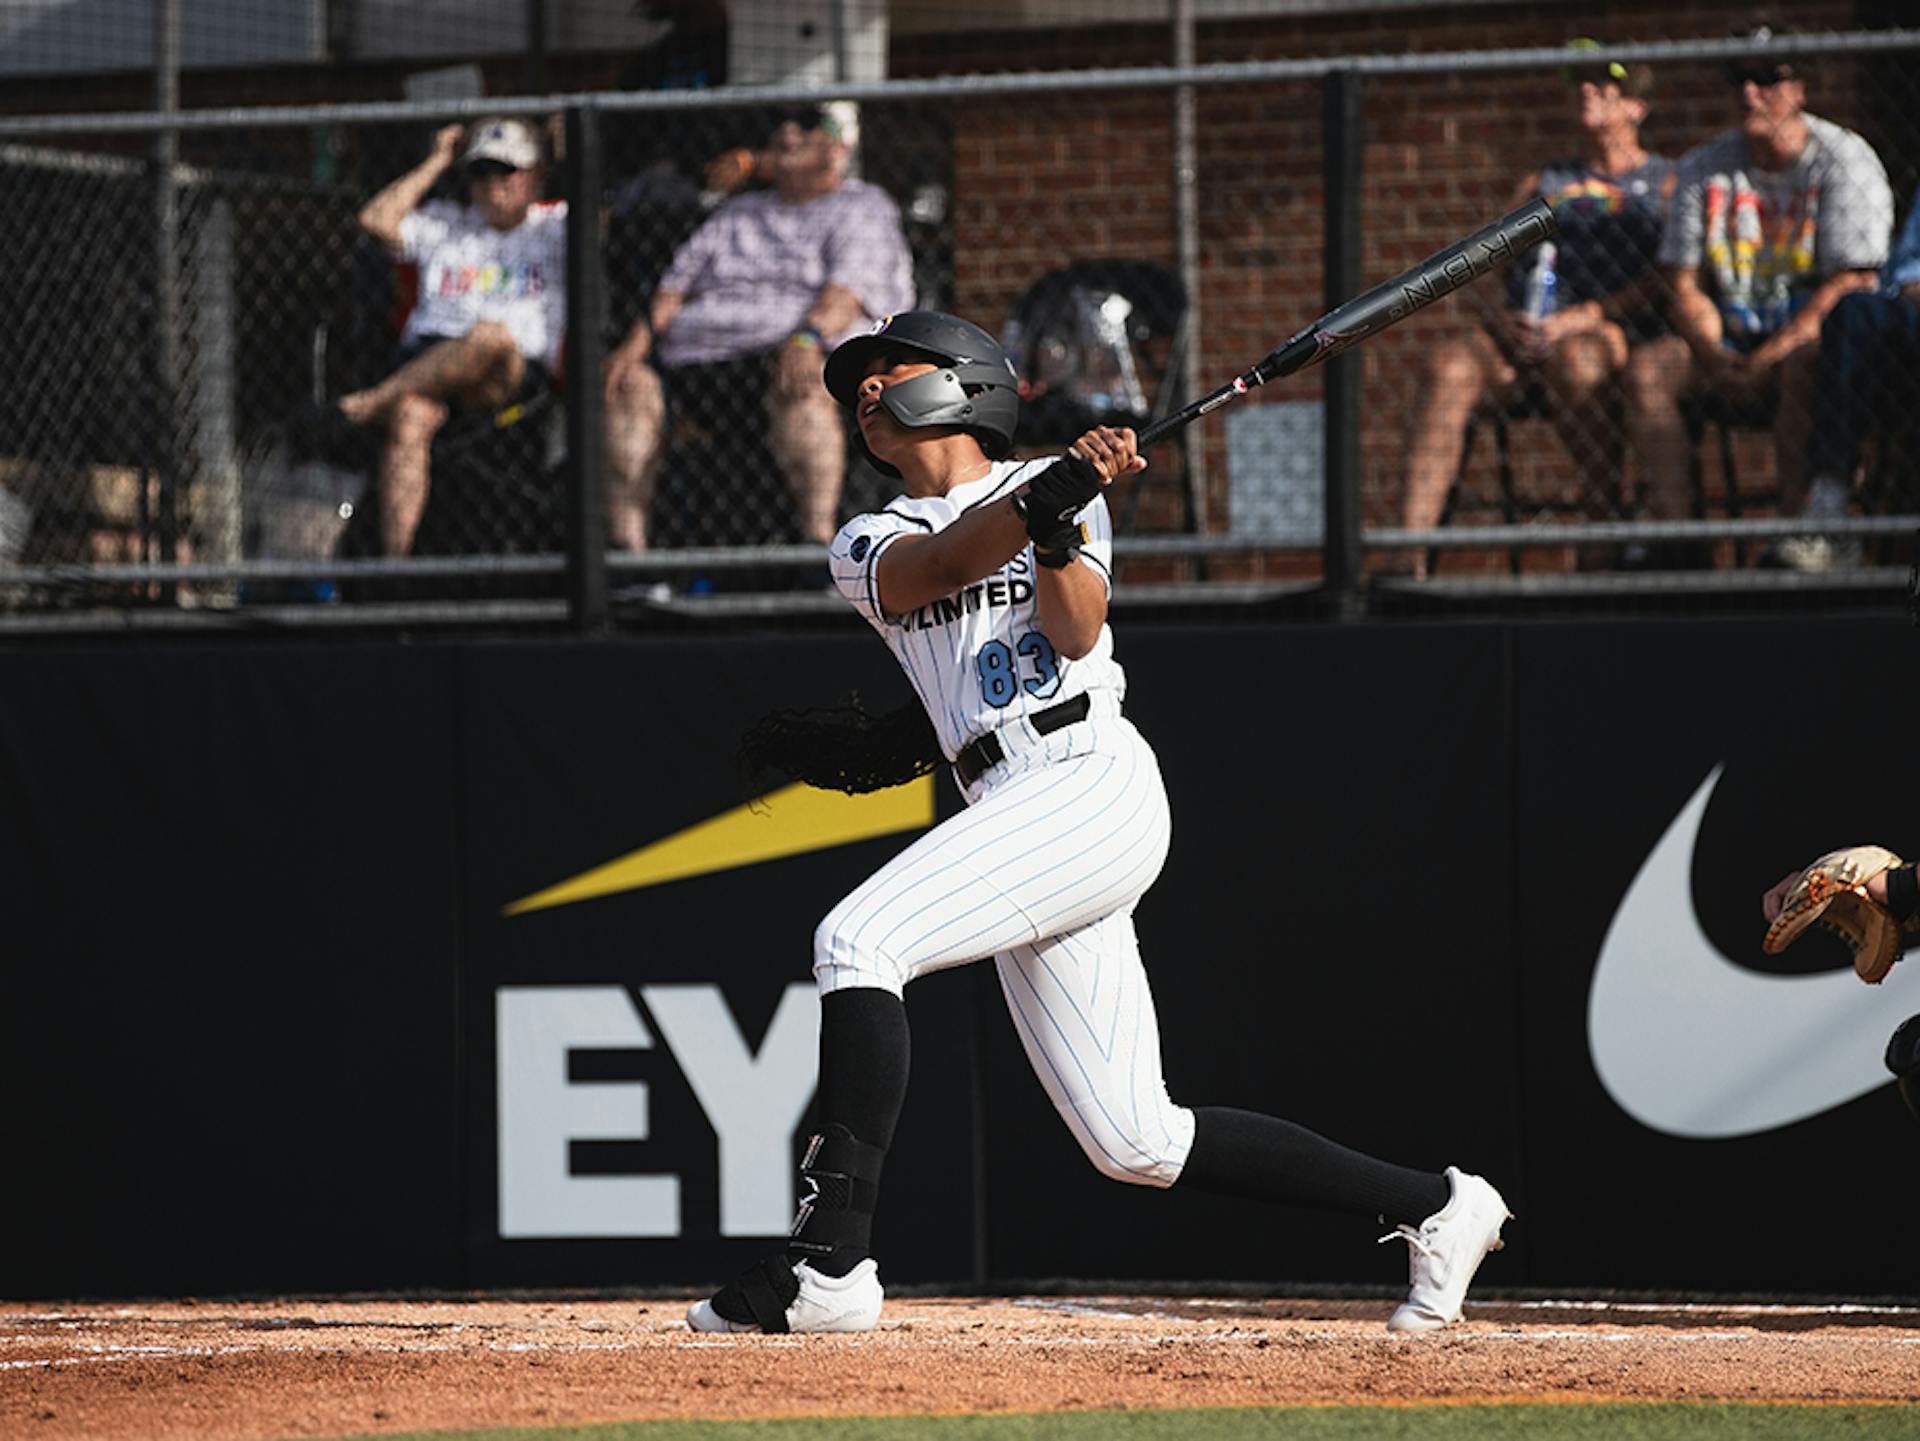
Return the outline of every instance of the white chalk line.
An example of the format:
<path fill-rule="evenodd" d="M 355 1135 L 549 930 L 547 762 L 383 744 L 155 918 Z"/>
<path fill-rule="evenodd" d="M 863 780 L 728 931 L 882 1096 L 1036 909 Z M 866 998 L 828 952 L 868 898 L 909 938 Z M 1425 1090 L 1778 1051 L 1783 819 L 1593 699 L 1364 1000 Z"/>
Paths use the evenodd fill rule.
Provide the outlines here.
<path fill-rule="evenodd" d="M 1740 1304 L 1623 1302 L 1564 1300 L 1539 1300 L 1502 1303 L 1496 1301 L 1470 1303 L 1475 1306 L 1549 1310 L 1615 1311 L 1631 1314 L 1640 1313 L 1710 1314 L 1776 1316 L 1836 1315 L 1876 1315 L 1920 1317 L 1920 1307 L 1889 1304 L 1846 1303 L 1824 1304 Z"/>
<path fill-rule="evenodd" d="M 1920 1306 L 1870 1303 L 1672 1303 L 1545 1299 L 1468 1301 L 1466 1310 L 1568 1310 L 1630 1314 L 1686 1314 L 1766 1316 L 1875 1315 L 1920 1318 Z M 1184 1320 L 1190 1318 L 1159 1310 L 1120 1310 L 1133 1302 L 1102 1304 L 1098 1300 L 1025 1297 L 1012 1300 L 1014 1306 L 1053 1310 L 1063 1313 L 1146 1319 Z M 1218 1298 L 1194 1297 L 1191 1304 L 1213 1310 L 1262 1308 L 1288 1304 L 1327 1304 L 1278 1298 Z"/>

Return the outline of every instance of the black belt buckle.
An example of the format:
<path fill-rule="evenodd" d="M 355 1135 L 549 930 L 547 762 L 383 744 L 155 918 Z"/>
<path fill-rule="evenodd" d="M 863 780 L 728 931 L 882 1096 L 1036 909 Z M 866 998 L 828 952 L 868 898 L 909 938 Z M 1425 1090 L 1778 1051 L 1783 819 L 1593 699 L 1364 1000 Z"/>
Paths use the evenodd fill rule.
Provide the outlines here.
<path fill-rule="evenodd" d="M 963 786 L 970 786 L 990 768 L 1005 759 L 1005 753 L 996 732 L 989 732 L 977 738 L 959 752 L 953 764 Z M 1091 710 L 1090 695 L 1084 692 L 1068 700 L 1035 713 L 1027 719 L 1037 733 L 1045 735 L 1086 719 Z"/>

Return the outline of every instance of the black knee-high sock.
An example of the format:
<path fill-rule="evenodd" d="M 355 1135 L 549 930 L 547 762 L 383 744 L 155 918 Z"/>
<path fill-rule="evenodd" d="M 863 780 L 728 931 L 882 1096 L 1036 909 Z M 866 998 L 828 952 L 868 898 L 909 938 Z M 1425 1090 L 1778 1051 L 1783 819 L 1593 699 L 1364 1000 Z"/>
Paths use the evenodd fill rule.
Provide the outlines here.
<path fill-rule="evenodd" d="M 1416 1225 L 1447 1204 L 1452 1190 L 1444 1175 L 1408 1169 L 1373 1158 L 1336 1143 L 1294 1123 L 1248 1111 L 1222 1107 L 1195 1108 L 1196 1135 L 1178 1184 L 1201 1190 L 1286 1205 L 1385 1217 L 1391 1223 Z"/>
<path fill-rule="evenodd" d="M 856 1177 L 847 1195 L 822 1196 L 822 1204 L 834 1204 L 870 1216 L 877 1205 L 879 1162 L 890 1145 L 904 1101 L 910 1066 L 910 1034 L 903 1001 L 885 990 L 861 988 L 832 992 L 822 998 L 818 1093 L 816 1109 L 819 1133 L 843 1132 L 860 1146 L 859 1154 L 873 1174 Z M 840 1244 L 829 1255 L 803 1254 L 814 1269 L 828 1275 L 843 1276 L 868 1255 L 865 1246 Z"/>
<path fill-rule="evenodd" d="M 885 1151 L 890 1145 L 907 1090 L 910 1060 L 910 1034 L 903 1000 L 889 991 L 862 988 L 836 991 L 822 997 L 817 1112 L 820 1125 L 843 1124 L 861 1141 Z"/>

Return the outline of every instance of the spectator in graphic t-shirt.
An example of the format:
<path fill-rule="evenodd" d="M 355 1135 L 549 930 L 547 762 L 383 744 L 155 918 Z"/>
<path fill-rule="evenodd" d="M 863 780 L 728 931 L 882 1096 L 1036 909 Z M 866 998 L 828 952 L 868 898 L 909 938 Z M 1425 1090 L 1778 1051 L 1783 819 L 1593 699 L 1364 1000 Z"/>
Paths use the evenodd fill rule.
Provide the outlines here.
<path fill-rule="evenodd" d="M 846 455 L 842 417 L 822 382 L 826 355 L 836 344 L 914 302 L 911 259 L 896 204 L 884 190 L 847 175 L 857 140 L 857 109 L 845 101 L 797 109 L 774 128 L 767 153 L 772 187 L 740 193 L 722 204 L 678 250 L 647 310 L 609 358 L 607 377 L 609 487 L 615 543 L 639 550 L 647 545 L 647 512 L 665 435 L 659 383 L 647 361 L 660 366 L 667 406 L 688 420 L 703 401 L 764 403 L 770 446 L 793 495 L 802 539 L 825 544 L 839 527 L 838 509 Z M 730 423 L 711 413 L 696 418 L 709 425 Z"/>
<path fill-rule="evenodd" d="M 1655 258 L 1674 181 L 1672 161 L 1646 150 L 1640 139 L 1654 83 L 1650 67 L 1593 59 L 1597 41 L 1572 41 L 1578 62 L 1564 71 L 1579 149 L 1545 164 L 1521 180 L 1512 204 L 1538 196 L 1552 207 L 1558 227 L 1555 243 L 1541 246 L 1509 269 L 1503 305 L 1475 286 L 1466 292 L 1468 303 L 1482 312 L 1478 328 L 1432 347 L 1408 447 L 1402 523 L 1411 530 L 1438 525 L 1460 464 L 1466 431 L 1478 407 L 1489 397 L 1504 408 L 1530 401 L 1544 409 L 1581 472 L 1587 496 L 1597 507 L 1613 492 L 1621 465 L 1619 381 L 1631 347 L 1665 331 Z M 1416 550 L 1408 558 L 1415 575 L 1425 573 L 1425 556 Z"/>
<path fill-rule="evenodd" d="M 1807 442 L 1822 321 L 1844 295 L 1873 286 L 1887 252 L 1893 212 L 1891 191 L 1880 158 L 1859 134 L 1805 111 L 1806 79 L 1800 57 L 1763 55 L 1729 65 L 1727 77 L 1739 124 L 1685 154 L 1658 259 L 1674 287 L 1670 317 L 1676 333 L 1635 350 L 1628 369 L 1629 420 L 1647 484 L 1647 506 L 1655 517 L 1676 518 L 1688 511 L 1687 444 L 1680 402 L 1689 395 L 1716 397 L 1738 409 L 1761 415 L 1771 407 L 1777 477 L 1786 509 L 1808 509 Z M 1776 32 L 1762 27 L 1751 38 L 1766 43 Z M 1794 563 L 1790 546 L 1780 556 Z"/>
<path fill-rule="evenodd" d="M 564 335 L 566 202 L 541 202 L 545 170 L 542 142 L 533 127 L 517 119 L 482 122 L 464 141 L 462 125 L 439 130 L 429 158 L 378 193 L 360 212 L 359 224 L 397 259 L 418 267 L 418 296 L 401 337 L 402 364 L 380 383 L 339 399 L 339 414 L 355 426 L 381 426 L 386 433 L 378 469 L 379 529 L 385 554 L 408 554 L 429 495 L 431 442 L 457 407 L 493 412 L 555 382 Z M 469 201 L 422 200 L 457 160 L 464 167 Z"/>

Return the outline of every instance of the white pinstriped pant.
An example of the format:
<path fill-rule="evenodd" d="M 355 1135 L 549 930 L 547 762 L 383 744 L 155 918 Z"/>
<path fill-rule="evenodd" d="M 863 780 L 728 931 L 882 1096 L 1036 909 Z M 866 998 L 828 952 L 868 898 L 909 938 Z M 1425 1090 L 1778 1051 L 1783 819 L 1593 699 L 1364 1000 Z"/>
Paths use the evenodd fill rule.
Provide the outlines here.
<path fill-rule="evenodd" d="M 1163 1188 L 1176 1182 L 1193 1142 L 1194 1115 L 1171 1101 L 1164 1086 L 1156 1015 L 1133 924 L 1133 910 L 1164 864 L 1171 832 L 1166 796 L 1154 753 L 1109 696 L 1098 696 L 1091 719 L 1042 738 L 1021 722 L 1001 733 L 1008 759 L 973 783 L 968 809 L 929 831 L 837 905 L 816 930 L 814 971 L 821 993 L 866 986 L 901 994 L 906 983 L 922 975 L 992 956 L 1023 1047 L 1049 1096 L 1097 1170 L 1117 1180 Z"/>

